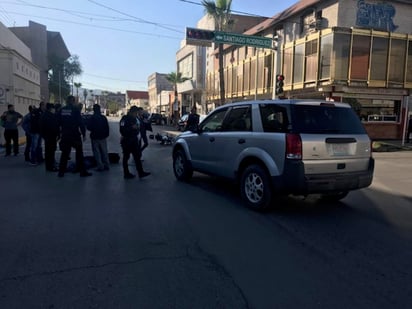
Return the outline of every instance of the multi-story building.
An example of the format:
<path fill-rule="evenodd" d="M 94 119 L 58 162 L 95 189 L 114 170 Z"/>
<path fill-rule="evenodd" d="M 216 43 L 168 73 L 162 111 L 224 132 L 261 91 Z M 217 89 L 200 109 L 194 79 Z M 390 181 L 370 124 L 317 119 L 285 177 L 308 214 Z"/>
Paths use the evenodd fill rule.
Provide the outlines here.
<path fill-rule="evenodd" d="M 181 105 L 181 115 L 189 113 L 191 107 L 196 106 L 198 113 L 203 114 L 214 108 L 213 104 L 207 105 L 206 96 L 206 72 L 215 70 L 216 65 L 215 60 L 216 56 L 215 51 L 215 43 L 211 46 L 199 45 L 193 45 L 193 42 L 188 43 L 183 39 L 180 50 L 176 53 L 177 71 L 184 77 L 190 79 L 176 86 L 180 97 Z M 230 32 L 237 33 L 242 33 L 251 27 L 264 20 L 266 18 L 258 17 L 254 17 L 231 14 L 231 25 Z M 200 29 L 215 30 L 216 27 L 214 19 L 206 15 L 197 23 L 196 28 Z"/>
<path fill-rule="evenodd" d="M 50 68 L 50 59 L 54 57 L 55 59 L 65 60 L 69 58 L 70 54 L 60 33 L 59 32 L 47 31 L 46 26 L 30 21 L 28 27 L 13 27 L 9 28 L 24 44 L 30 48 L 33 62 L 39 69 L 40 75 L 40 85 L 41 89 L 40 94 L 40 99 L 45 101 L 49 100 L 48 72 Z"/>
<path fill-rule="evenodd" d="M 150 109 L 149 98 L 149 93 L 146 91 L 138 91 L 126 90 L 125 101 L 125 106 L 126 110 L 125 112 L 130 109 L 131 106 L 136 106 L 141 107 L 145 110 L 151 113 Z"/>
<path fill-rule="evenodd" d="M 159 99 L 160 99 L 159 95 L 160 95 L 162 91 L 173 91 L 173 84 L 170 83 L 166 78 L 167 74 L 159 73 L 155 72 L 148 77 L 148 85 L 149 103 L 149 107 L 147 110 L 152 113 L 155 112 L 160 113 L 163 111 L 159 110 Z"/>
<path fill-rule="evenodd" d="M 39 68 L 32 63 L 31 50 L 14 34 L 6 27 L 0 23 L 0 110 L 0 114 L 7 110 L 7 104 L 14 104 L 16 110 L 22 114 L 26 114 L 30 105 L 37 105 L 40 101 L 40 75 Z M 2 128 L 0 128 L 0 145 L 3 141 Z"/>
<path fill-rule="evenodd" d="M 245 34 L 272 37 L 277 45 L 276 50 L 265 50 L 243 46 L 226 46 L 224 55 L 226 98 L 230 101 L 242 100 L 246 98 L 267 98 L 274 97 L 273 77 L 280 73 L 285 76 L 284 91 L 281 96 L 292 98 L 320 98 L 351 103 L 362 119 L 371 138 L 401 138 L 412 85 L 412 24 L 410 18 L 412 11 L 412 2 L 404 0 L 381 1 L 374 0 L 302 0 L 286 10 L 249 29 Z M 208 101 L 218 101 L 218 71 L 208 71 L 207 83 Z"/>

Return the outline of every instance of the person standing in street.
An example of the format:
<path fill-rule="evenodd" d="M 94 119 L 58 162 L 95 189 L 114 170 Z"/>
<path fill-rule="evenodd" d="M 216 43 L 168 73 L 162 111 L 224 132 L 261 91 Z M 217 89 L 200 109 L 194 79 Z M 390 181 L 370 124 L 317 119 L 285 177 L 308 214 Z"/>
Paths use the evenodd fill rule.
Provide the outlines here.
<path fill-rule="evenodd" d="M 63 107 L 58 115 L 58 123 L 59 125 L 61 138 L 60 143 L 60 148 L 62 152 L 59 165 L 58 177 L 63 177 L 66 170 L 69 156 L 72 148 L 74 148 L 76 153 L 76 169 L 80 171 L 80 177 L 85 177 L 93 175 L 87 171 L 84 164 L 82 137 L 84 141 L 86 137 L 85 127 L 79 110 L 75 103 L 75 97 L 71 95 L 66 98 L 66 106 Z"/>
<path fill-rule="evenodd" d="M 200 117 L 196 112 L 196 108 L 194 106 L 191 110 L 191 112 L 188 117 L 187 124 L 185 130 L 186 131 L 192 131 L 196 130 L 197 126 L 198 126 Z"/>
<path fill-rule="evenodd" d="M 109 136 L 109 125 L 106 116 L 101 114 L 101 109 L 100 105 L 96 104 L 93 107 L 94 114 L 89 120 L 87 124 L 87 128 L 90 132 L 90 138 L 91 138 L 93 154 L 97 164 L 97 171 L 104 171 L 109 170 L 109 163 L 107 145 L 107 140 L 106 140 Z"/>
<path fill-rule="evenodd" d="M 5 156 L 10 156 L 12 148 L 11 145 L 13 142 L 13 151 L 15 156 L 17 156 L 19 152 L 19 141 L 18 126 L 21 124 L 23 116 L 19 113 L 14 110 L 14 105 L 10 104 L 8 106 L 8 110 L 4 112 L 2 116 L 1 115 L 2 125 L 4 128 L 4 136 L 6 144 L 6 152 Z"/>
<path fill-rule="evenodd" d="M 138 118 L 138 107 L 132 106 L 129 111 L 127 115 L 123 116 L 120 121 L 121 144 L 123 152 L 123 162 L 124 179 L 131 179 L 135 177 L 135 175 L 129 172 L 128 163 L 131 154 L 135 162 L 137 172 L 140 178 L 150 175 L 150 173 L 144 171 L 142 166 L 141 159 L 140 131 L 140 124 Z"/>
<path fill-rule="evenodd" d="M 149 141 L 148 143 L 147 131 L 152 131 L 151 123 L 150 122 L 147 116 L 146 117 L 143 108 L 139 107 L 138 108 L 138 120 L 140 124 L 141 145 L 141 152 L 143 155 L 143 151 L 147 146 L 148 148 Z"/>
<path fill-rule="evenodd" d="M 412 115 L 409 116 L 408 126 L 406 138 L 406 142 L 409 143 L 410 143 L 410 136 L 412 133 Z"/>
<path fill-rule="evenodd" d="M 22 127 L 25 132 L 26 140 L 25 149 L 24 153 L 25 159 L 26 162 L 30 162 L 30 157 L 31 141 L 30 124 L 30 120 L 33 107 L 33 106 L 30 105 L 28 108 L 28 112 L 23 118 L 22 123 Z"/>
<path fill-rule="evenodd" d="M 45 148 L 45 165 L 46 171 L 53 172 L 58 171 L 55 160 L 55 154 L 57 147 L 57 142 L 59 139 L 60 134 L 59 129 L 59 125 L 57 117 L 55 113 L 55 109 L 53 104 L 47 102 L 46 107 L 46 111 L 42 114 L 40 122 L 40 126 L 41 136 L 44 140 Z"/>
<path fill-rule="evenodd" d="M 33 107 L 31 111 L 30 120 L 30 132 L 31 136 L 30 159 L 30 164 L 33 165 L 38 165 L 41 161 L 42 157 L 42 153 L 40 156 L 40 152 L 42 151 L 41 147 L 40 124 L 41 112 L 40 108 Z"/>

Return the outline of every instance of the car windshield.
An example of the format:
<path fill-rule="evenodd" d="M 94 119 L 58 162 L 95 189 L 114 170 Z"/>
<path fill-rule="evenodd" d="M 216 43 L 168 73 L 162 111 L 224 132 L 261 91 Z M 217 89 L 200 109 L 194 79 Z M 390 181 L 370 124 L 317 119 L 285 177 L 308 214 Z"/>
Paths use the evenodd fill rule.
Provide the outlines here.
<path fill-rule="evenodd" d="M 293 131 L 301 133 L 332 134 L 366 134 L 365 130 L 359 119 L 355 113 L 351 108 L 333 106 L 303 105 L 296 105 L 291 107 L 294 111 L 293 116 L 294 116 L 293 123 Z"/>

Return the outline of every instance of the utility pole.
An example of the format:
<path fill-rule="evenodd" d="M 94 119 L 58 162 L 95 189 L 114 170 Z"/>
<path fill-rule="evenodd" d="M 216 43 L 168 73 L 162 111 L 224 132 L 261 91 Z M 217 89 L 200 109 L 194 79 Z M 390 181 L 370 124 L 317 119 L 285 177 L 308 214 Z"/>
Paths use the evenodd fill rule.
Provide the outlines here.
<path fill-rule="evenodd" d="M 60 105 L 62 101 L 61 92 L 61 70 L 59 70 L 59 103 Z"/>

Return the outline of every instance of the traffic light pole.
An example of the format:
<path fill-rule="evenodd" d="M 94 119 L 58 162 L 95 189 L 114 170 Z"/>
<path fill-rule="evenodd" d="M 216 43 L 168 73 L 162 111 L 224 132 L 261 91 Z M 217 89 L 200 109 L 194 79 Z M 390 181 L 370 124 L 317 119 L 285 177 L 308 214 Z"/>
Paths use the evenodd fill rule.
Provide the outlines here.
<path fill-rule="evenodd" d="M 272 95 L 272 99 L 277 99 L 279 98 L 276 92 L 277 80 L 278 71 L 280 68 L 280 56 L 279 47 L 281 46 L 280 41 L 280 39 L 277 35 L 276 37 L 276 46 L 274 46 L 274 53 L 273 77 L 273 84 Z"/>

